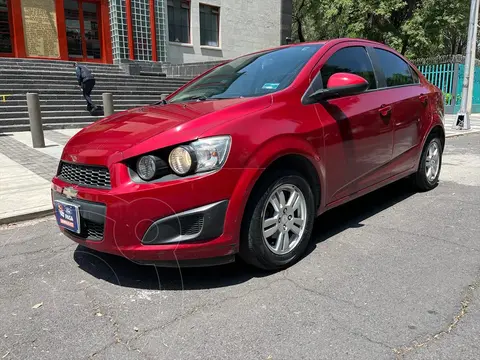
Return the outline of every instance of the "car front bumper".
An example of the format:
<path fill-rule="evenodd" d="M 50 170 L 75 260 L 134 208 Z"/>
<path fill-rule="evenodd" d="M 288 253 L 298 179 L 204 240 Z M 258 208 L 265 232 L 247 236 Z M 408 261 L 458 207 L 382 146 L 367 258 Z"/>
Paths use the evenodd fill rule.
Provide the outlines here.
<path fill-rule="evenodd" d="M 206 264 L 214 263 L 211 259 L 218 259 L 220 263 L 233 261 L 233 256 L 238 250 L 238 225 L 243 212 L 239 206 L 243 201 L 231 201 L 241 171 L 224 169 L 217 173 L 165 184 L 139 184 L 131 182 L 109 189 L 101 189 L 81 187 L 67 183 L 57 177 L 52 180 L 52 201 L 59 200 L 80 206 L 81 232 L 77 234 L 61 228 L 64 234 L 79 244 L 98 251 L 122 256 L 137 262 L 173 266 L 179 262 L 187 263 L 200 259 L 207 259 Z M 62 191 L 68 187 L 72 187 L 78 191 L 75 198 L 67 198 Z"/>

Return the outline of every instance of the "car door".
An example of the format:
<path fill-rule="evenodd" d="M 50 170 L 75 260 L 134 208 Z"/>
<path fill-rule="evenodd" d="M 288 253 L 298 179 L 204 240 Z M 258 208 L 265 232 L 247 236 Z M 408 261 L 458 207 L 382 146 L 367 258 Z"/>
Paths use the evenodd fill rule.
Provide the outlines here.
<path fill-rule="evenodd" d="M 393 144 L 392 135 L 392 125 L 390 121 L 390 112 L 384 109 L 385 102 L 378 88 L 378 83 L 374 68 L 365 47 L 362 43 L 347 43 L 338 45 L 329 50 L 320 61 L 318 74 L 312 83 L 313 87 L 326 86 L 329 77 L 335 73 L 342 72 L 352 73 L 363 77 L 369 82 L 370 86 L 366 92 L 356 95 L 340 97 L 314 104 L 317 112 L 318 119 L 324 130 L 324 155 L 326 170 L 326 185 L 327 203 L 334 202 L 383 180 L 389 176 L 388 172 L 383 171 L 383 167 L 391 161 Z"/>
<path fill-rule="evenodd" d="M 391 106 L 393 133 L 393 148 L 391 170 L 392 175 L 398 174 L 407 170 L 415 165 L 417 152 L 416 147 L 421 143 L 422 125 L 427 124 L 426 117 L 428 117 L 429 107 L 427 103 L 429 90 L 426 85 L 421 83 L 418 76 L 408 63 L 391 51 L 381 48 L 374 48 L 371 54 L 373 60 L 379 68 L 384 80 L 380 86 L 384 89 L 382 97 L 385 103 Z"/>

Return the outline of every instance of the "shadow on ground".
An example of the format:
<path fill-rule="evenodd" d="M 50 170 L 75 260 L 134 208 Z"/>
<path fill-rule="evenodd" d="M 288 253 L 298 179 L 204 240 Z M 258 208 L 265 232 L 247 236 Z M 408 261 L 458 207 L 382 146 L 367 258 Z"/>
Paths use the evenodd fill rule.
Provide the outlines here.
<path fill-rule="evenodd" d="M 150 266 L 143 266 L 126 259 L 112 255 L 95 252 L 79 245 L 74 253 L 74 259 L 81 269 L 98 278 L 120 286 L 154 290 L 189 290 L 225 287 L 242 283 L 254 278 L 267 276 L 272 274 L 251 268 L 240 261 L 232 264 L 206 268 L 157 268 Z M 415 193 L 407 180 L 402 180 L 328 212 L 319 217 L 315 224 L 311 244 L 308 249 L 307 256 L 316 249 L 316 245 L 349 228 L 362 227 L 362 221 L 406 199 Z"/>

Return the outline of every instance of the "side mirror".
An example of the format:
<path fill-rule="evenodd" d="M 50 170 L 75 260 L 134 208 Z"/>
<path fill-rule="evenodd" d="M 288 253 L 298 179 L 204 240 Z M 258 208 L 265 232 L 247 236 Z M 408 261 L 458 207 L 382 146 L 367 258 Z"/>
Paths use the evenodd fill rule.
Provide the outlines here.
<path fill-rule="evenodd" d="M 328 99 L 345 96 L 358 94 L 365 91 L 369 88 L 369 84 L 367 80 L 360 76 L 354 74 L 348 73 L 335 73 L 329 78 L 326 89 L 321 89 L 316 91 L 309 96 L 309 98 L 315 101 L 327 100 Z"/>

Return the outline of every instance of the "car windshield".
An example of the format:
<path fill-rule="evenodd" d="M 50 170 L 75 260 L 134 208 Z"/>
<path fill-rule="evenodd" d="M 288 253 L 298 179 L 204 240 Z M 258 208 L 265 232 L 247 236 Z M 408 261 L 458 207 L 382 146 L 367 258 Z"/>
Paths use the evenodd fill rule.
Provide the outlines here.
<path fill-rule="evenodd" d="M 302 46 L 294 46 L 243 56 L 220 66 L 208 74 L 194 82 L 170 99 L 170 103 L 193 100 L 200 101 L 210 99 L 222 99 L 244 97 L 255 97 L 279 91 L 289 86 L 309 59 L 321 48 L 323 44 L 310 44 Z"/>

